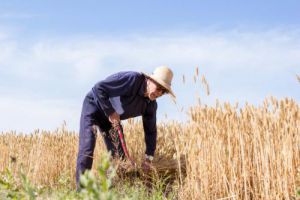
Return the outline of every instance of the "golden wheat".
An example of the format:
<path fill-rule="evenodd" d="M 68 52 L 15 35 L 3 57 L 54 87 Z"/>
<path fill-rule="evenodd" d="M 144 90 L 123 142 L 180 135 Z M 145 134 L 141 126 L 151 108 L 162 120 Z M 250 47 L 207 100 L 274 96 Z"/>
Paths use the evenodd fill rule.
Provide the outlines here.
<path fill-rule="evenodd" d="M 186 199 L 216 199 L 221 198 L 242 199 L 289 199 L 293 197 L 299 184 L 299 175 L 297 175 L 300 165 L 300 112 L 299 105 L 293 100 L 288 98 L 280 100 L 271 97 L 265 100 L 263 105 L 257 107 L 250 105 L 238 109 L 237 104 L 233 106 L 227 103 L 221 105 L 218 101 L 215 107 L 201 106 L 192 107 L 189 112 L 190 120 L 186 123 L 172 122 L 158 123 L 158 142 L 156 155 L 157 159 L 163 156 L 166 159 L 179 159 L 183 156 L 185 157 L 186 173 L 180 176 L 179 198 Z M 37 184 L 56 187 L 61 176 L 68 176 L 74 188 L 75 165 L 78 145 L 78 134 L 74 132 L 69 132 L 64 127 L 52 132 L 38 130 L 31 134 L 18 134 L 14 132 L 2 133 L 0 137 L 0 172 L 8 167 L 16 172 L 22 164 L 24 170 L 33 182 Z M 127 145 L 131 156 L 140 163 L 145 149 L 142 124 L 139 120 L 128 120 L 124 126 Z M 95 154 L 95 160 L 106 150 L 101 138 L 97 139 Z"/>
<path fill-rule="evenodd" d="M 184 123 L 174 121 L 162 122 L 158 123 L 158 137 L 156 154 L 154 162 L 154 173 L 164 173 L 168 171 L 176 175 L 179 184 L 178 199 L 296 199 L 296 191 L 300 189 L 300 105 L 292 99 L 287 98 L 279 100 L 273 97 L 265 99 L 262 105 L 256 106 L 247 104 L 240 108 L 238 103 L 232 105 L 228 103 L 221 104 L 217 99 L 214 107 L 201 104 L 199 97 L 199 105 L 190 108 L 188 114 L 189 120 Z M 14 132 L 0 133 L 0 172 L 9 167 L 15 174 L 22 167 L 29 177 L 35 184 L 53 187 L 59 187 L 59 179 L 67 177 L 71 186 L 75 188 L 75 171 L 78 143 L 78 133 L 67 131 L 64 123 L 61 128 L 51 132 L 47 131 L 37 130 L 30 134 L 18 134 Z M 140 119 L 129 119 L 124 124 L 124 129 L 127 146 L 132 158 L 140 165 L 144 156 L 145 147 L 142 123 Z M 99 132 L 94 155 L 94 161 L 97 161 L 99 157 L 106 149 Z M 206 94 L 210 94 L 209 85 L 203 75 L 201 81 L 205 88 Z M 198 66 L 193 77 L 195 83 L 199 76 Z M 183 83 L 187 82 L 183 74 Z M 300 77 L 296 77 L 300 82 Z"/>

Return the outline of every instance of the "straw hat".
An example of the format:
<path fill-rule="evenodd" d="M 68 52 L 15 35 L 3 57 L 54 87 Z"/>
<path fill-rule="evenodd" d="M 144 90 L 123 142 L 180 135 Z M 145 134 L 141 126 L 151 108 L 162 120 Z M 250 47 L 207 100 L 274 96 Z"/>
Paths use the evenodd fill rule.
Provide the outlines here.
<path fill-rule="evenodd" d="M 145 76 L 150 78 L 151 79 L 152 79 L 159 84 L 164 88 L 165 88 L 170 95 L 175 99 L 176 97 L 174 93 L 171 88 L 171 84 L 173 76 L 173 73 L 171 69 L 166 66 L 159 66 L 161 67 L 157 67 L 151 75 L 147 74 L 148 73 L 143 73 Z"/>

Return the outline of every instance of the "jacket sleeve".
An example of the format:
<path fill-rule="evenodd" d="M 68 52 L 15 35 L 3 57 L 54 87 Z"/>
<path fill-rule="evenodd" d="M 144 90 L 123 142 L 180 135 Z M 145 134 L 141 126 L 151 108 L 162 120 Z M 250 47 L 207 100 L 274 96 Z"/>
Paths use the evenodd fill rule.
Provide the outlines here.
<path fill-rule="evenodd" d="M 135 79 L 135 74 L 132 72 L 119 72 L 121 73 L 114 74 L 108 77 L 104 80 L 97 83 L 92 89 L 93 94 L 97 105 L 101 107 L 107 117 L 115 111 L 110 101 L 109 100 L 110 97 L 114 97 L 126 95 L 129 95 L 132 87 L 133 87 Z"/>
<path fill-rule="evenodd" d="M 157 135 L 156 118 L 157 104 L 155 100 L 154 102 L 150 102 L 147 107 L 145 112 L 142 117 L 144 130 L 145 136 L 146 152 L 144 152 L 148 155 L 154 156 L 154 155 L 156 148 Z"/>

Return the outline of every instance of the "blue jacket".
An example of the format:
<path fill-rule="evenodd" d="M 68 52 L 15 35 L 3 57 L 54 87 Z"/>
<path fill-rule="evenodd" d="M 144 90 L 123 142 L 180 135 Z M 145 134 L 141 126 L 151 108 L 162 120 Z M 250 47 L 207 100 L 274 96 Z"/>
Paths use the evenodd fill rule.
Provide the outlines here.
<path fill-rule="evenodd" d="M 146 81 L 145 76 L 141 73 L 129 71 L 125 72 L 120 72 L 112 75 L 108 77 L 104 80 L 97 83 L 92 89 L 92 94 L 96 104 L 99 109 L 103 110 L 107 117 L 111 114 L 116 111 L 120 115 L 120 119 L 122 120 L 138 116 L 142 116 L 142 118 L 145 136 L 146 150 L 145 154 L 153 156 L 156 148 L 156 142 L 157 134 L 156 121 L 157 101 L 150 101 L 150 99 L 144 96 L 145 91 L 146 87 Z"/>

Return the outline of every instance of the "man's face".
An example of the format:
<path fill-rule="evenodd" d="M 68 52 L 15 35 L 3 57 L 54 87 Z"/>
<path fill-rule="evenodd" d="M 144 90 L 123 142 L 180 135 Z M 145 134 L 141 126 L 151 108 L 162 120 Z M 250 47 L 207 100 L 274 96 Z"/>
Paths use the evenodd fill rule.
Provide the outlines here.
<path fill-rule="evenodd" d="M 162 96 L 162 95 L 166 93 L 166 89 L 164 88 L 160 85 L 154 81 L 150 79 L 148 79 L 147 84 L 147 88 L 148 98 L 152 101 L 156 100 L 157 98 Z"/>

